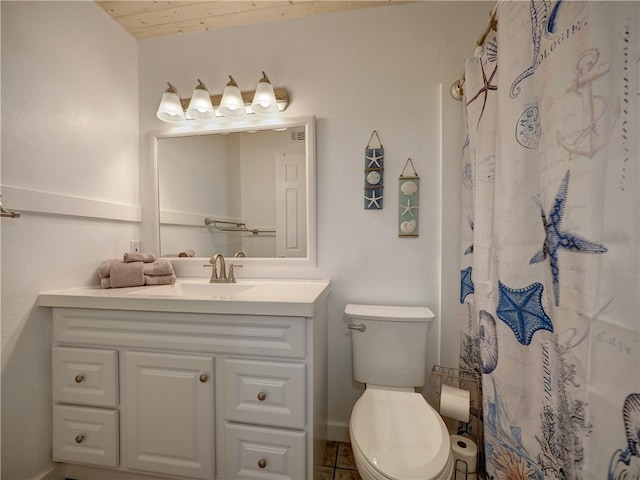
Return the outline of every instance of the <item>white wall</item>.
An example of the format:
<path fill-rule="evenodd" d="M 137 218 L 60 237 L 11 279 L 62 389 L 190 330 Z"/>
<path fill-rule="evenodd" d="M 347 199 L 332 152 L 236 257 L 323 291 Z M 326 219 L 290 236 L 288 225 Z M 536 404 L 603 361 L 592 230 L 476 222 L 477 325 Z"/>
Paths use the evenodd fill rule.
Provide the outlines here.
<path fill-rule="evenodd" d="M 139 222 L 130 220 L 139 217 L 138 170 L 138 63 L 136 42 L 117 25 L 93 2 L 1 2 L 2 94 L 2 147 L 1 180 L 4 205 L 23 212 L 20 219 L 2 219 L 1 251 L 2 417 L 2 480 L 23 480 L 41 478 L 51 467 L 51 332 L 49 311 L 35 305 L 38 292 L 97 283 L 97 268 L 102 260 L 122 255 L 139 233 Z"/>
<path fill-rule="evenodd" d="M 457 199 L 459 188 L 453 167 L 441 164 L 441 154 L 447 154 L 446 161 L 460 163 L 454 154 L 458 146 L 441 145 L 441 138 L 458 143 L 457 132 L 441 131 L 441 116 L 446 113 L 447 125 L 455 125 L 455 111 L 462 107 L 447 94 L 450 84 L 461 75 L 463 59 L 470 54 L 494 2 L 415 2 L 404 5 L 390 5 L 336 14 L 143 41 L 139 42 L 140 72 L 140 125 L 143 178 L 149 175 L 144 166 L 149 163 L 148 132 L 168 128 L 154 117 L 166 81 L 170 81 L 187 97 L 200 77 L 214 93 L 220 93 L 231 73 L 243 90 L 253 90 L 264 69 L 275 85 L 288 88 L 291 100 L 285 116 L 317 115 L 318 268 L 306 275 L 331 279 L 329 342 L 330 421 L 332 437 L 344 432 L 353 403 L 361 393 L 361 385 L 352 382 L 349 335 L 343 318 L 344 305 L 349 302 L 425 305 L 450 314 L 444 320 L 448 337 L 443 339 L 448 359 L 456 359 L 449 351 L 457 346 L 457 297 L 449 291 L 459 273 L 457 253 L 458 211 L 456 201 L 442 205 L 442 199 Z M 407 158 L 411 156 L 421 178 L 419 238 L 397 238 L 398 177 Z M 383 211 L 363 210 L 364 149 L 373 129 L 378 131 L 385 148 L 385 195 Z M 439 360 L 439 318 L 432 330 L 430 364 Z M 441 261 L 444 257 L 452 260 L 442 271 L 447 283 L 441 283 Z M 143 226 L 143 250 L 152 228 Z M 441 225 L 454 226 L 453 231 L 441 231 Z M 440 304 L 440 297 L 449 299 L 446 307 Z M 151 189 L 141 191 L 148 201 Z M 441 177 L 453 183 L 441 186 Z M 241 276 L 252 276 L 248 268 Z"/>

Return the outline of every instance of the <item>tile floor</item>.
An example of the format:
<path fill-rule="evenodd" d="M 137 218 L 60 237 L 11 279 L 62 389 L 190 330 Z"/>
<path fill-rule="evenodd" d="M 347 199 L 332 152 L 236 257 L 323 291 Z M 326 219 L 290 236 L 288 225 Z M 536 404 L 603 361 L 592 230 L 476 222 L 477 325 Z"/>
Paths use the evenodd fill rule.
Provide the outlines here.
<path fill-rule="evenodd" d="M 331 441 L 327 441 L 321 474 L 321 480 L 362 480 L 356 468 L 350 443 Z"/>

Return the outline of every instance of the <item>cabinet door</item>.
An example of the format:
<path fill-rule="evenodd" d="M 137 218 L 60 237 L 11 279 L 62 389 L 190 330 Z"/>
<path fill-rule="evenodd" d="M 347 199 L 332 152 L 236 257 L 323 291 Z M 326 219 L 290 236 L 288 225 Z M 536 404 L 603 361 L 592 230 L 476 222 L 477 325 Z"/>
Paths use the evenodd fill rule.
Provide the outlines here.
<path fill-rule="evenodd" d="M 126 411 L 127 468 L 171 475 L 205 479 L 213 478 L 214 464 L 214 426 L 213 415 L 214 373 L 212 356 L 168 354 L 129 351 L 125 353 L 125 389 L 123 401 Z"/>

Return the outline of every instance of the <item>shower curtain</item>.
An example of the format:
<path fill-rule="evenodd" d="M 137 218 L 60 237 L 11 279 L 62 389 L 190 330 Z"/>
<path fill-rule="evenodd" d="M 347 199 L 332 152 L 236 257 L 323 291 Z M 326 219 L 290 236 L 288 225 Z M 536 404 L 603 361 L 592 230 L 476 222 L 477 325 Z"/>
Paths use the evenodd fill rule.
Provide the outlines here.
<path fill-rule="evenodd" d="M 489 32 L 481 58 L 471 57 L 465 61 L 464 103 L 466 136 L 463 146 L 463 196 L 460 301 L 462 305 L 460 368 L 476 370 L 481 375 L 484 463 L 488 480 L 552 479 L 623 480 L 640 479 L 640 250 L 639 149 L 639 2 L 540 1 L 501 1 L 497 9 L 497 31 Z M 463 425 L 460 431 L 478 434 L 478 429 Z"/>

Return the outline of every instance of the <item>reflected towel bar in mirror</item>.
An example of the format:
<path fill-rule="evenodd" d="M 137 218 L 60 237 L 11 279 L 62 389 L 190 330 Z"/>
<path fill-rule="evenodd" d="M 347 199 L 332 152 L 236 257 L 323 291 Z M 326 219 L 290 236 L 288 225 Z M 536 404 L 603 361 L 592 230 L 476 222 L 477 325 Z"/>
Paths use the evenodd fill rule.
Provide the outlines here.
<path fill-rule="evenodd" d="M 248 228 L 244 222 L 238 221 L 215 220 L 214 218 L 206 217 L 204 221 L 205 225 L 212 226 L 221 231 L 230 232 L 247 232 L 251 233 L 255 235 L 266 234 L 275 234 L 277 230 L 273 229 L 264 229 Z"/>

